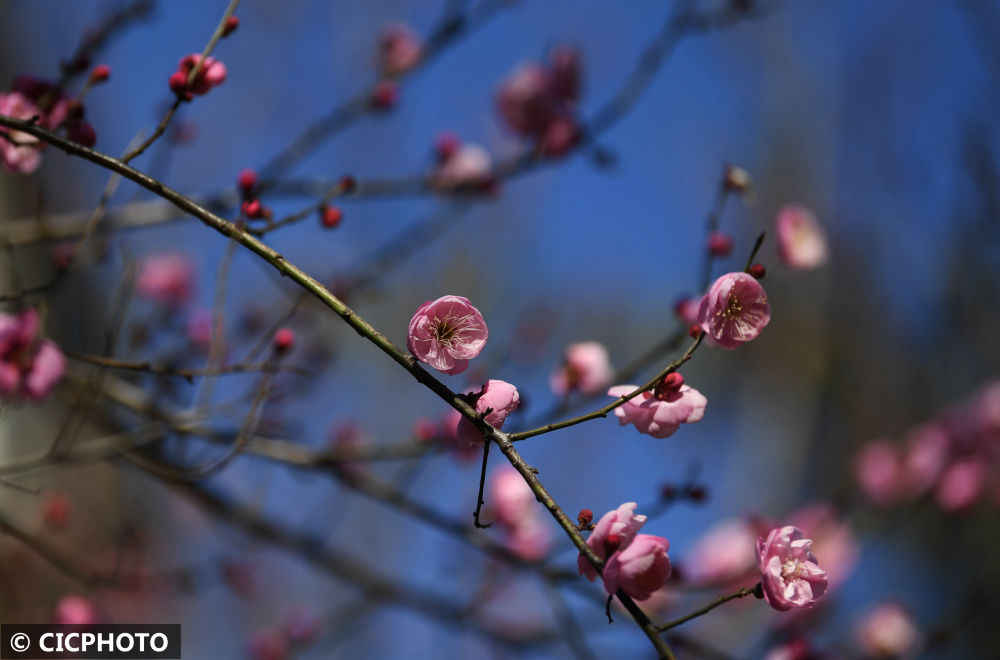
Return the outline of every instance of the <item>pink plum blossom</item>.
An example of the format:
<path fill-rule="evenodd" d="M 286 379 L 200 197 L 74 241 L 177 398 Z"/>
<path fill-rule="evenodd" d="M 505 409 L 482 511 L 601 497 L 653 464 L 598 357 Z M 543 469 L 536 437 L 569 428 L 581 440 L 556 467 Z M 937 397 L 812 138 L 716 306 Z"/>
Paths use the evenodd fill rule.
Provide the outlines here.
<path fill-rule="evenodd" d="M 727 584 L 749 574 L 755 568 L 756 562 L 754 547 L 757 535 L 752 524 L 744 519 L 736 518 L 722 521 L 698 539 L 687 555 L 691 559 L 684 564 L 684 579 L 694 583 Z"/>
<path fill-rule="evenodd" d="M 155 302 L 170 306 L 181 306 L 189 300 L 194 290 L 194 271 L 191 262 L 183 254 L 171 252 L 146 257 L 140 265 L 137 283 L 137 290 L 140 295 Z"/>
<path fill-rule="evenodd" d="M 899 499 L 903 485 L 903 477 L 900 453 L 895 445 L 887 440 L 876 440 L 868 443 L 859 450 L 853 461 L 853 470 L 855 478 L 862 491 L 872 502 L 882 505 L 892 504 Z"/>
<path fill-rule="evenodd" d="M 0 128 L 0 133 L 6 134 L 0 137 L 0 157 L 6 170 L 24 174 L 30 174 L 38 168 L 41 162 L 41 153 L 42 143 L 34 137 L 21 131 L 11 131 L 5 128 Z M 16 91 L 10 93 L 0 94 L 0 113 L 17 119 L 29 119 L 36 116 L 43 117 L 44 113 L 24 95 Z"/>
<path fill-rule="evenodd" d="M 497 429 L 502 427 L 508 415 L 518 407 L 520 401 L 519 394 L 515 386 L 502 380 L 491 379 L 483 385 L 481 390 L 476 396 L 474 407 L 478 414 L 485 415 L 484 420 L 491 426 Z M 460 445 L 464 447 L 482 446 L 483 436 L 473 423 L 463 417 L 459 421 L 457 427 L 457 437 Z"/>
<path fill-rule="evenodd" d="M 432 301 L 426 302 L 417 309 L 409 324 L 407 340 L 407 347 L 419 360 L 448 375 L 459 374 L 467 368 L 469 361 L 481 352 L 488 338 L 488 329 L 482 315 L 466 297 L 447 295 Z"/>
<path fill-rule="evenodd" d="M 607 560 L 603 574 L 604 587 L 608 594 L 614 594 L 620 588 L 631 597 L 639 601 L 645 600 L 662 587 L 671 573 L 671 567 L 668 555 L 669 541 L 665 538 L 644 534 L 637 534 L 628 546 L 615 553 Z"/>
<path fill-rule="evenodd" d="M 556 395 L 565 395 L 572 391 L 577 390 L 585 394 L 593 394 L 608 386 L 613 376 L 613 371 L 606 348 L 598 342 L 590 341 L 570 344 L 565 351 L 564 363 L 551 374 L 550 387 Z"/>
<path fill-rule="evenodd" d="M 657 438 L 667 438 L 679 429 L 680 423 L 694 423 L 700 421 L 704 416 L 707 400 L 701 393 L 687 385 L 682 385 L 678 390 L 657 395 L 652 392 L 645 392 L 631 399 L 615 409 L 620 425 L 634 424 L 639 432 Z M 624 396 L 638 388 L 632 385 L 620 385 L 608 389 L 608 395 L 616 397 Z"/>
<path fill-rule="evenodd" d="M 39 329 L 40 320 L 36 309 L 25 309 L 16 316 L 0 313 L 0 396 L 10 401 L 28 400 L 36 402 L 44 400 L 65 373 L 66 359 L 54 342 L 40 338 Z"/>
<path fill-rule="evenodd" d="M 383 32 L 380 38 L 380 49 L 378 59 L 378 65 L 384 75 L 393 76 L 399 75 L 408 71 L 418 64 L 423 54 L 422 46 L 418 37 L 408 26 L 399 24 L 388 27 Z"/>
<path fill-rule="evenodd" d="M 701 301 L 699 307 L 698 321 L 703 331 L 722 348 L 730 350 L 757 337 L 770 320 L 771 312 L 766 293 L 758 281 L 749 274 L 741 272 L 732 272 L 722 276 L 715 281 Z"/>
<path fill-rule="evenodd" d="M 855 636 L 861 649 L 867 656 L 875 658 L 910 658 L 915 656 L 921 643 L 921 635 L 911 614 L 899 603 L 887 602 L 878 605 L 866 614 L 855 629 Z"/>
<path fill-rule="evenodd" d="M 968 509 L 974 504 L 985 487 L 988 474 L 986 466 L 981 458 L 975 457 L 969 457 L 956 462 L 949 466 L 940 477 L 935 495 L 937 503 L 943 510 L 950 512 L 956 512 Z"/>
<path fill-rule="evenodd" d="M 776 221 L 779 256 L 786 265 L 794 269 L 813 269 L 825 263 L 827 259 L 827 242 L 822 229 L 811 211 L 797 204 L 790 204 L 780 210 Z"/>
<path fill-rule="evenodd" d="M 809 607 L 824 594 L 827 588 L 827 578 L 811 551 L 812 541 L 804 538 L 801 531 L 793 525 L 772 529 L 766 540 L 758 537 L 756 549 L 759 568 L 763 576 L 762 585 L 765 600 L 776 610 L 783 611 L 798 607 Z"/>
<path fill-rule="evenodd" d="M 442 153 L 440 162 L 431 175 L 430 183 L 433 188 L 440 191 L 457 190 L 476 190 L 480 191 L 488 187 L 494 180 L 491 157 L 487 151 L 479 145 L 471 144 L 462 144 L 447 153 Z"/>
<path fill-rule="evenodd" d="M 509 527 L 515 527 L 524 519 L 528 517 L 537 510 L 536 503 L 536 498 L 530 487 L 524 479 L 513 467 L 506 466 L 493 472 L 491 476 L 489 489 L 490 501 L 490 510 L 500 523 Z"/>
<path fill-rule="evenodd" d="M 538 515 L 532 515 L 522 520 L 517 526 L 509 528 L 506 543 L 507 548 L 516 555 L 526 560 L 536 561 L 545 557 L 552 546 L 553 536 L 551 528 L 545 523 L 545 519 Z"/>
<path fill-rule="evenodd" d="M 599 558 L 605 559 L 614 552 L 629 545 L 647 520 L 647 516 L 634 514 L 638 504 L 634 502 L 626 502 L 616 509 L 605 514 L 597 523 L 587 540 L 587 544 Z M 578 568 L 580 575 L 584 575 L 592 582 L 598 577 L 598 573 L 584 556 L 580 555 L 578 559 Z"/>

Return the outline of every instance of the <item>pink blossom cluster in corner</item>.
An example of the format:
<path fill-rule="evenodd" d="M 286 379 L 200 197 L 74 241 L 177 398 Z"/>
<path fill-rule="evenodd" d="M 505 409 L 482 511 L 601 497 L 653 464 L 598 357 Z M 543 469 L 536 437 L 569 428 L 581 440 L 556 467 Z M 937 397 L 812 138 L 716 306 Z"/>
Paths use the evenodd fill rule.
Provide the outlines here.
<path fill-rule="evenodd" d="M 550 389 L 557 395 L 564 396 L 574 391 L 578 391 L 584 394 L 595 394 L 610 384 L 614 374 L 607 350 L 603 345 L 595 341 L 571 343 L 565 351 L 563 364 L 550 375 Z"/>
<path fill-rule="evenodd" d="M 817 268 L 825 263 L 828 257 L 827 237 L 812 211 L 798 204 L 790 204 L 780 209 L 776 220 L 777 240 L 780 260 L 789 268 L 801 270 Z"/>
<path fill-rule="evenodd" d="M 19 119 L 30 119 L 36 116 L 39 125 L 55 133 L 65 129 L 67 138 L 84 146 L 91 147 L 96 143 L 96 133 L 92 125 L 83 118 L 85 110 L 81 101 L 64 94 L 55 83 L 29 75 L 15 76 L 10 93 L 0 93 L 0 114 Z M 0 128 L 0 132 L 5 133 L 7 138 L 0 137 L 0 157 L 6 170 L 26 174 L 34 172 L 41 165 L 41 153 L 44 143 L 27 133 Z"/>
<path fill-rule="evenodd" d="M 683 379 L 679 373 L 671 373 L 651 391 L 643 392 L 614 409 L 620 425 L 633 424 L 639 432 L 660 439 L 669 437 L 678 430 L 681 423 L 696 423 L 704 417 L 707 400 L 700 392 L 683 383 Z M 622 397 L 636 390 L 635 385 L 619 385 L 608 389 L 608 396 Z"/>
<path fill-rule="evenodd" d="M 756 549 L 759 570 L 762 574 L 762 585 L 765 600 L 776 610 L 783 611 L 795 608 L 810 607 L 826 592 L 828 581 L 825 573 L 819 566 L 816 558 L 811 551 L 812 541 L 804 538 L 801 531 L 793 525 L 772 529 L 766 539 L 758 538 Z"/>
<path fill-rule="evenodd" d="M 448 375 L 455 375 L 464 372 L 470 361 L 481 352 L 488 338 L 488 329 L 482 315 L 466 297 L 447 295 L 432 301 L 425 302 L 417 310 L 409 323 L 406 346 L 417 359 Z"/>
<path fill-rule="evenodd" d="M 985 499 L 1000 508 L 1000 379 L 988 384 L 966 402 L 914 427 L 905 433 L 902 444 L 884 437 L 867 442 L 854 455 L 852 466 L 856 482 L 869 501 L 879 506 L 892 506 L 930 495 L 939 508 L 947 512 L 966 511 Z"/>
<path fill-rule="evenodd" d="M 16 316 L 0 313 L 0 394 L 5 400 L 15 402 L 24 400 L 36 402 L 44 400 L 65 374 L 66 359 L 54 342 L 41 338 L 39 330 L 40 320 L 36 309 L 25 309 Z"/>
<path fill-rule="evenodd" d="M 547 65 L 536 62 L 530 62 L 522 65 L 503 81 L 496 95 L 496 104 L 501 116 L 509 128 L 521 135 L 534 140 L 540 153 L 549 157 L 559 157 L 569 152 L 578 141 L 580 132 L 576 117 L 576 110 L 580 89 L 580 58 L 577 50 L 564 46 L 558 46 L 552 50 Z"/>
<path fill-rule="evenodd" d="M 210 56 L 205 58 L 195 77 L 189 84 L 188 79 L 191 72 L 202 59 L 201 54 L 195 53 L 183 57 L 179 62 L 177 70 L 171 74 L 168 80 L 169 87 L 177 96 L 186 101 L 191 101 L 194 95 L 204 95 L 213 88 L 219 86 L 226 80 L 227 74 L 226 66 L 220 61 Z"/>
<path fill-rule="evenodd" d="M 186 256 L 177 252 L 167 252 L 147 256 L 140 263 L 136 287 L 139 295 L 157 303 L 172 307 L 179 307 L 185 305 L 194 293 L 195 283 L 194 267 Z"/>
<path fill-rule="evenodd" d="M 504 533 L 506 546 L 517 556 L 530 561 L 540 560 L 548 553 L 553 541 L 552 528 L 548 525 L 544 510 L 538 505 L 535 495 L 524 479 L 513 467 L 505 466 L 491 473 L 489 484 L 488 510 Z"/>
<path fill-rule="evenodd" d="M 599 558 L 605 561 L 602 578 L 606 592 L 611 596 L 620 589 L 635 600 L 644 601 L 661 589 L 672 571 L 668 553 L 670 545 L 666 538 L 637 533 L 646 522 L 646 515 L 635 515 L 636 503 L 628 502 L 602 516 L 587 539 L 587 544 Z M 598 577 L 598 573 L 587 559 L 581 554 L 578 558 L 578 572 L 592 582 Z"/>
<path fill-rule="evenodd" d="M 474 407 L 477 413 L 489 424 L 497 429 L 501 429 L 509 414 L 516 410 L 520 402 L 519 394 L 515 386 L 502 380 L 491 379 L 483 385 L 480 392 L 471 396 L 475 398 Z M 474 424 L 462 416 L 457 424 L 456 433 L 459 446 L 463 448 L 481 447 L 484 441 L 483 435 Z"/>
<path fill-rule="evenodd" d="M 383 76 L 396 76 L 406 73 L 418 64 L 423 55 L 423 49 L 420 39 L 407 25 L 398 24 L 387 27 L 382 33 L 379 40 L 378 66 Z"/>
<path fill-rule="evenodd" d="M 433 189 L 442 192 L 453 192 L 476 193 L 491 192 L 496 189 L 496 179 L 494 175 L 492 160 L 488 152 L 481 146 L 470 143 L 462 143 L 454 133 L 446 133 L 438 137 L 435 147 L 437 164 L 430 176 L 430 184 Z"/>

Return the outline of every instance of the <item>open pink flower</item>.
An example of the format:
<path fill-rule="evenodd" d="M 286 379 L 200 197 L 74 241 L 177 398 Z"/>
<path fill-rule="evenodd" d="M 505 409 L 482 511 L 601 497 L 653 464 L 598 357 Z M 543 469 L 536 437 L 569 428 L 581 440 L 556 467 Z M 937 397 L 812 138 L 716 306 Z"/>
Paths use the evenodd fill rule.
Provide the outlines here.
<path fill-rule="evenodd" d="M 811 269 L 822 265 L 827 259 L 827 242 L 822 229 L 810 209 L 791 203 L 780 210 L 776 220 L 779 255 L 785 265 L 795 269 Z"/>
<path fill-rule="evenodd" d="M 471 144 L 461 144 L 449 152 L 441 154 L 441 159 L 437 167 L 431 175 L 430 182 L 434 189 L 442 191 L 456 190 L 471 191 L 482 191 L 494 180 L 492 166 L 492 161 L 488 152 L 479 145 Z"/>
<path fill-rule="evenodd" d="M 608 594 L 614 594 L 620 588 L 631 597 L 640 601 L 650 598 L 652 594 L 661 588 L 671 573 L 671 567 L 668 555 L 669 541 L 665 538 L 644 534 L 638 534 L 627 547 L 613 554 L 606 563 L 603 574 L 604 587 Z"/>
<path fill-rule="evenodd" d="M 739 272 L 732 272 L 722 276 L 715 281 L 700 303 L 698 320 L 703 331 L 721 347 L 730 350 L 757 337 L 770 320 L 771 312 L 766 293 L 758 281 L 747 273 Z"/>
<path fill-rule="evenodd" d="M 915 656 L 921 641 L 921 635 L 911 614 L 900 604 L 893 602 L 886 602 L 878 605 L 870 611 L 859 621 L 855 630 L 855 636 L 861 649 L 867 656 L 875 658 L 909 658 Z"/>
<path fill-rule="evenodd" d="M 800 530 L 792 525 L 773 529 L 766 539 L 758 538 L 756 549 L 759 568 L 763 576 L 762 583 L 765 600 L 776 610 L 783 611 L 796 607 L 809 607 L 826 592 L 827 580 L 825 572 L 818 566 L 816 558 L 811 552 L 812 541 L 804 538 Z"/>
<path fill-rule="evenodd" d="M 41 162 L 41 153 L 42 143 L 34 137 L 21 131 L 10 131 L 5 128 L 0 128 L 0 132 L 6 135 L 0 137 L 0 157 L 6 170 L 24 174 L 30 174 L 38 168 Z M 0 114 L 19 119 L 29 119 L 36 116 L 43 117 L 44 113 L 24 95 L 16 92 L 0 94 Z"/>
<path fill-rule="evenodd" d="M 518 392 L 515 386 L 502 380 L 490 379 L 482 388 L 475 401 L 475 411 L 481 415 L 490 410 L 483 418 L 488 424 L 497 429 L 502 427 L 508 415 L 518 407 L 520 401 Z M 459 444 L 464 447 L 481 446 L 484 440 L 481 432 L 467 419 L 462 416 L 457 426 L 457 436 Z"/>
<path fill-rule="evenodd" d="M 451 375 L 459 374 L 467 368 L 469 361 L 481 352 L 488 338 L 488 329 L 482 315 L 466 297 L 447 295 L 433 301 L 429 301 L 420 306 L 410 321 L 407 339 L 407 347 L 419 360 L 444 373 Z"/>
<path fill-rule="evenodd" d="M 604 559 L 619 549 L 627 547 L 647 520 L 647 516 L 634 514 L 638 504 L 634 502 L 628 502 L 623 504 L 615 510 L 607 512 L 597 523 L 587 540 L 587 544 L 599 558 Z M 592 582 L 598 577 L 598 573 L 584 556 L 580 555 L 578 559 L 578 566 L 579 574 L 584 576 Z"/>
<path fill-rule="evenodd" d="M 186 100 L 190 100 L 195 95 L 204 95 L 214 87 L 222 84 L 227 79 L 227 69 L 222 62 L 210 56 L 206 57 L 193 81 L 188 85 L 188 78 L 192 70 L 201 60 L 201 54 L 195 53 L 183 57 L 179 62 L 178 68 L 170 77 L 168 82 L 171 90 Z"/>
<path fill-rule="evenodd" d="M 66 358 L 52 341 L 40 339 L 38 311 L 34 309 L 27 309 L 14 316 L 0 313 L 0 396 L 11 401 L 27 400 L 32 401 L 43 401 L 65 373 Z"/>
<path fill-rule="evenodd" d="M 593 394 L 608 386 L 613 376 L 613 371 L 606 348 L 598 342 L 590 341 L 570 344 L 565 351 L 564 364 L 554 371 L 550 378 L 550 387 L 555 394 L 564 395 L 575 390 L 588 394 Z"/>
<path fill-rule="evenodd" d="M 159 303 L 171 306 L 180 306 L 188 301 L 194 290 L 194 276 L 193 267 L 187 257 L 179 253 L 165 253 L 146 257 L 140 265 L 137 286 L 138 293 L 144 297 Z"/>
<path fill-rule="evenodd" d="M 388 27 L 384 30 L 380 38 L 380 49 L 378 59 L 379 67 L 383 74 L 389 76 L 395 76 L 406 72 L 413 68 L 421 59 L 423 52 L 419 37 L 407 26 L 399 24 Z"/>
<path fill-rule="evenodd" d="M 651 392 L 644 392 L 615 409 L 620 425 L 633 424 L 639 432 L 657 438 L 665 438 L 677 431 L 681 423 L 694 423 L 700 421 L 704 416 L 707 400 L 701 393 L 687 385 L 682 385 L 678 390 L 657 395 Z M 616 397 L 623 396 L 635 390 L 637 386 L 629 385 L 620 385 L 608 389 L 608 395 Z"/>

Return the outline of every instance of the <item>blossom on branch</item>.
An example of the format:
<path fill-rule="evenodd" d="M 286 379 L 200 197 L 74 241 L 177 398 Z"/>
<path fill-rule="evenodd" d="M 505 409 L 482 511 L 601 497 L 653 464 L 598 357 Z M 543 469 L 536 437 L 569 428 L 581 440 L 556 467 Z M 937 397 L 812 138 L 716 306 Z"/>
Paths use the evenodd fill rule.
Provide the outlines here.
<path fill-rule="evenodd" d="M 379 43 L 378 66 L 383 75 L 390 76 L 396 76 L 405 73 L 418 64 L 423 54 L 423 49 L 418 36 L 407 26 L 399 24 L 388 27 L 382 33 Z"/>
<path fill-rule="evenodd" d="M 665 538 L 637 533 L 646 522 L 646 515 L 635 515 L 636 503 L 628 502 L 602 516 L 587 540 L 588 545 L 598 557 L 605 560 L 603 583 L 607 593 L 612 596 L 620 589 L 633 598 L 641 601 L 649 598 L 662 587 L 672 571 L 668 555 L 669 543 Z M 582 554 L 578 558 L 578 572 L 593 582 L 598 576 L 597 571 Z"/>
<path fill-rule="evenodd" d="M 647 516 L 634 514 L 638 504 L 634 502 L 626 502 L 616 509 L 605 514 L 597 523 L 587 540 L 587 544 L 599 558 L 605 559 L 620 548 L 627 547 L 647 520 Z M 578 566 L 579 574 L 584 576 L 592 582 L 598 577 L 598 573 L 584 556 L 580 555 L 578 559 Z"/>
<path fill-rule="evenodd" d="M 819 566 L 811 551 L 812 541 L 804 538 L 800 530 L 792 525 L 773 529 L 766 539 L 758 538 L 756 548 L 759 568 L 763 576 L 762 583 L 764 598 L 775 610 L 783 611 L 798 607 L 811 607 L 827 590 L 827 575 Z"/>
<path fill-rule="evenodd" d="M 481 146 L 469 143 L 460 143 L 455 137 L 453 143 L 451 134 L 446 134 L 439 142 L 437 152 L 439 162 L 429 178 L 431 187 L 439 191 L 456 191 L 481 192 L 489 190 L 496 182 L 493 170 L 492 160 L 488 152 Z"/>
<path fill-rule="evenodd" d="M 667 438 L 677 431 L 681 423 L 696 423 L 704 417 L 707 400 L 700 392 L 683 383 L 683 379 L 677 374 L 671 374 L 652 391 L 644 392 L 614 409 L 621 425 L 633 424 L 639 432 L 657 438 Z M 620 385 L 608 389 L 608 396 L 621 397 L 634 391 L 638 388 L 633 385 Z M 674 380 L 671 376 L 679 377 Z"/>
<path fill-rule="evenodd" d="M 521 475 L 510 466 L 505 466 L 491 473 L 489 488 L 489 509 L 506 535 L 506 545 L 512 552 L 527 560 L 539 560 L 546 555 L 552 544 L 551 528 L 546 524 L 534 493 Z"/>
<path fill-rule="evenodd" d="M 27 309 L 14 316 L 0 313 L 0 396 L 9 401 L 43 401 L 64 375 L 67 360 L 54 342 L 40 338 L 38 312 L 34 309 Z"/>
<path fill-rule="evenodd" d="M 203 95 L 226 80 L 227 70 L 222 62 L 210 56 L 206 57 L 193 80 L 189 84 L 188 79 L 191 72 L 202 59 L 200 54 L 195 53 L 183 57 L 179 62 L 178 69 L 169 78 L 169 87 L 177 95 L 185 100 L 190 101 L 194 95 Z"/>
<path fill-rule="evenodd" d="M 6 170 L 24 174 L 30 174 L 38 168 L 41 162 L 41 151 L 42 143 L 29 134 L 18 131 L 9 131 L 5 128 L 0 128 L 0 157 Z M 44 114 L 25 96 L 18 92 L 0 94 L 0 114 L 19 119 L 30 119 L 34 117 L 40 117 Z"/>
<path fill-rule="evenodd" d="M 721 347 L 730 350 L 757 337 L 770 320 L 771 312 L 766 293 L 757 280 L 747 273 L 733 272 L 724 275 L 717 279 L 700 302 L 698 320 L 703 331 Z"/>
<path fill-rule="evenodd" d="M 502 380 L 491 379 L 484 385 L 479 393 L 474 395 L 475 401 L 474 408 L 479 415 L 484 415 L 483 419 L 490 425 L 498 429 L 502 427 L 508 415 L 516 409 L 520 402 L 519 394 L 515 386 Z M 457 438 L 459 446 L 465 448 L 476 446 L 481 446 L 484 440 L 482 434 L 476 426 L 463 416 L 459 421 L 457 427 Z"/>
<path fill-rule="evenodd" d="M 407 339 L 407 347 L 419 360 L 448 375 L 455 375 L 463 372 L 468 366 L 469 361 L 482 351 L 489 333 L 482 315 L 466 297 L 447 295 L 433 301 L 426 302 L 417 309 L 409 324 Z"/>

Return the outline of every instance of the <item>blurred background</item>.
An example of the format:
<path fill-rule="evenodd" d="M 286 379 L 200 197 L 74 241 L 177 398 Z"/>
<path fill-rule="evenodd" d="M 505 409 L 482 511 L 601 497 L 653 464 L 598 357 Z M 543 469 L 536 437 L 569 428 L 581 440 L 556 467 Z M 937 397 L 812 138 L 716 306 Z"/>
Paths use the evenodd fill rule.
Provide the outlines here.
<path fill-rule="evenodd" d="M 180 108 L 165 135 L 132 164 L 231 218 L 238 216 L 237 175 L 251 167 L 268 183 L 259 196 L 277 220 L 310 207 L 344 175 L 356 178 L 357 189 L 332 201 L 344 216 L 336 228 L 324 228 L 313 211 L 264 240 L 330 288 L 399 346 L 417 306 L 446 294 L 466 296 L 484 313 L 491 339 L 466 373 L 441 377 L 455 391 L 473 391 L 490 377 L 516 383 L 523 403 L 504 428 L 515 431 L 603 405 L 609 398 L 554 395 L 549 380 L 571 342 L 600 341 L 619 370 L 676 334 L 679 339 L 625 382 L 644 383 L 689 342 L 674 303 L 701 293 L 708 219 L 727 163 L 751 173 L 753 196 L 729 195 L 720 220 L 735 249 L 711 263 L 714 276 L 742 268 L 759 233 L 769 232 L 758 256 L 774 316 L 760 338 L 732 352 L 702 346 L 682 372 L 709 400 L 705 418 L 660 441 L 601 419 L 519 443 L 518 448 L 565 511 L 602 513 L 632 500 L 650 517 L 643 531 L 669 538 L 676 574 L 650 611 L 667 621 L 758 578 L 740 569 L 762 524 L 796 521 L 834 555 L 831 594 L 807 615 L 779 613 L 752 599 L 732 603 L 669 634 L 680 657 L 758 658 L 799 637 L 824 657 L 990 657 L 996 645 L 998 468 L 1000 341 L 1000 204 L 996 192 L 1000 3 L 967 1 L 699 2 L 675 45 L 669 21 L 677 3 L 648 1 L 241 2 L 239 28 L 212 53 L 228 68 L 226 83 Z M 69 606 L 107 622 L 182 622 L 186 657 L 646 657 L 653 651 L 623 611 L 608 626 L 601 587 L 574 576 L 577 552 L 545 515 L 545 578 L 476 545 L 510 546 L 502 529 L 472 530 L 481 458 L 448 449 L 448 407 L 323 308 L 253 255 L 124 181 L 66 277 L 43 294 L 4 301 L 5 312 L 40 306 L 46 334 L 68 352 L 189 368 L 267 356 L 275 323 L 295 330 L 296 346 L 282 363 L 300 370 L 193 379 L 106 368 L 71 358 L 67 377 L 44 404 L 5 405 L 0 420 L 0 505 L 7 535 L 0 538 L 0 620 L 47 622 Z M 156 127 L 174 99 L 166 82 L 182 56 L 202 51 L 224 11 L 225 2 L 153 2 L 118 26 L 66 92 L 76 95 L 93 64 L 108 63 L 112 76 L 85 97 L 98 150 L 117 156 Z M 51 279 L 57 259 L 100 201 L 109 173 L 49 147 L 37 173 L 0 175 L 1 280 L 9 292 Z M 559 157 L 532 157 L 532 141 L 514 133 L 497 111 L 497 89 L 521 64 L 546 61 L 563 45 L 579 51 L 581 90 L 572 114 L 585 136 Z M 23 73 L 55 81 L 83 37 L 125 6 L 121 3 L 0 0 L 0 83 Z M 790 202 L 811 208 L 826 234 L 830 259 L 816 270 L 792 270 L 779 261 L 774 218 Z M 446 131 L 489 152 L 498 179 L 483 192 L 428 185 Z M 427 49 L 421 61 L 397 77 L 392 108 L 373 107 L 381 35 L 392 25 L 407 25 Z M 136 295 L 134 283 L 148 257 L 182 253 L 194 273 L 192 294 L 177 306 Z M 223 442 L 251 423 L 259 455 L 241 454 L 201 481 L 176 484 L 150 461 L 199 466 L 225 453 Z M 726 520 L 752 531 L 730 570 L 705 582 L 704 535 Z M 930 428 L 946 438 L 944 453 L 922 489 L 893 488 L 920 434 Z M 873 645 L 860 629 L 885 602 L 904 605 L 913 643 Z M 360 457 L 295 468 L 288 458 L 332 449 Z M 202 437 L 178 429 L 172 418 L 198 423 Z M 278 156 L 311 128 L 294 159 Z M 881 438 L 881 462 L 864 452 Z M 981 466 L 944 478 L 960 462 Z M 60 568 L 39 546 L 70 562 Z M 210 342 L 214 313 L 222 341 Z M 505 461 L 494 451 L 490 473 Z"/>

